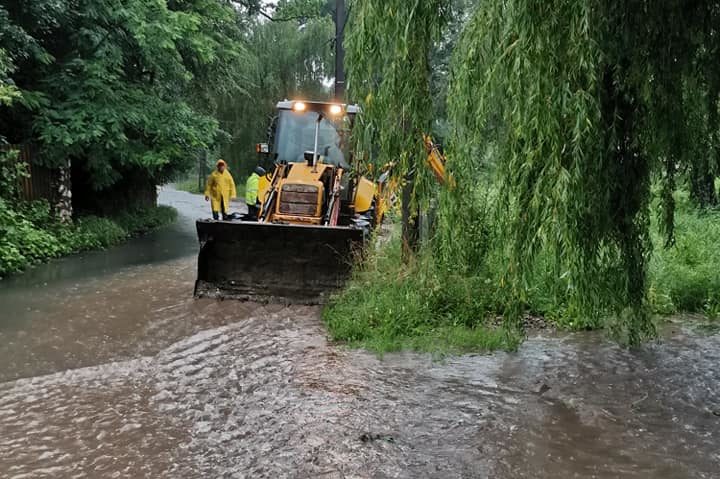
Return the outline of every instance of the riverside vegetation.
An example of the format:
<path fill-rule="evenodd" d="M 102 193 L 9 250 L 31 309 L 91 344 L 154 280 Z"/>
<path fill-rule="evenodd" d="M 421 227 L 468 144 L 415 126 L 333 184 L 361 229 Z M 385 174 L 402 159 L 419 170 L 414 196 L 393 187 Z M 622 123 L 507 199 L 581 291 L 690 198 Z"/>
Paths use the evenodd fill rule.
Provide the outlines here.
<path fill-rule="evenodd" d="M 65 255 L 84 251 L 110 247 L 136 235 L 143 234 L 175 221 L 177 214 L 173 208 L 162 206 L 148 209 L 123 211 L 111 217 L 83 216 L 68 224 L 58 222 L 46 200 L 23 202 L 18 200 L 17 177 L 6 171 L 0 184 L 2 188 L 0 196 L 0 278 L 23 270 L 32 265 Z M 7 156 L 1 156 L 0 165 L 4 166 L 3 158 Z"/>
<path fill-rule="evenodd" d="M 65 255 L 91 250 L 102 249 L 121 243 L 131 237 L 147 233 L 175 221 L 177 214 L 173 208 L 164 206 L 136 211 L 127 211 L 112 217 L 83 216 L 68 225 L 58 223 L 51 214 L 49 206 L 44 200 L 25 204 L 20 209 L 11 209 L 5 201 L 0 198 L 0 268 L 0 278 L 23 270 L 32 265 Z"/>
<path fill-rule="evenodd" d="M 483 269 L 471 273 L 459 272 L 450 264 L 437 260 L 437 240 L 430 241 L 409 264 L 401 261 L 401 245 L 398 230 L 393 228 L 390 240 L 378 247 L 356 271 L 347 289 L 335 296 L 324 312 L 324 317 L 334 339 L 381 353 L 410 348 L 430 352 L 464 352 L 516 348 L 522 338 L 520 334 L 509 334 L 498 326 L 498 318 L 503 315 L 507 301 L 502 283 L 507 261 L 497 240 L 497 231 L 485 236 L 490 248 Z M 713 332 L 720 316 L 720 235 L 720 210 L 698 210 L 691 204 L 687 194 L 679 193 L 674 247 L 663 248 L 664 240 L 656 228 L 652 238 L 656 247 L 649 266 L 648 306 L 656 325 L 672 314 L 695 313 L 704 315 Z M 556 277 L 546 265 L 554 260 L 548 253 L 539 258 L 532 272 L 527 302 L 522 306 L 525 312 L 559 329 L 576 331 L 604 328 L 604 321 L 582 315 L 567 302 L 568 277 Z"/>
<path fill-rule="evenodd" d="M 399 177 L 416 172 L 410 208 L 418 212 L 438 203 L 436 231 L 408 262 L 401 259 L 399 241 L 392 241 L 366 262 L 345 293 L 338 295 L 324 314 L 333 337 L 383 350 L 408 346 L 432 347 L 447 341 L 458 348 L 515 347 L 522 336 L 523 316 L 539 315 L 565 329 L 605 329 L 621 342 L 635 346 L 657 335 L 655 313 L 700 312 L 713 317 L 719 308 L 717 181 L 720 170 L 720 64 L 715 61 L 720 50 L 720 2 L 703 2 L 690 6 L 683 2 L 530 0 L 453 1 L 355 0 L 349 24 L 348 53 L 349 84 L 365 110 L 356 139 L 362 156 L 379 165 L 397 160 Z M 418 133 L 428 130 L 445 137 L 449 171 L 458 186 L 452 190 L 438 190 L 423 164 L 425 155 Z M 495 317 L 502 316 L 502 336 L 493 325 Z"/>

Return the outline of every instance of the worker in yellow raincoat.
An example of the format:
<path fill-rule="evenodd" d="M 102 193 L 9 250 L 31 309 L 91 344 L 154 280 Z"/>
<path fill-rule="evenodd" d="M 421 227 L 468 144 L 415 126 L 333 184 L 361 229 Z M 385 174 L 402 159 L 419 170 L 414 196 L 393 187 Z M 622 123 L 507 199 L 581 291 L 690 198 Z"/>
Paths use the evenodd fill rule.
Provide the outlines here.
<path fill-rule="evenodd" d="M 205 191 L 205 200 L 211 202 L 213 219 L 218 220 L 222 212 L 222 220 L 227 220 L 229 216 L 230 201 L 237 196 L 235 183 L 233 177 L 227 169 L 227 164 L 223 159 L 217 161 L 216 169 L 208 178 Z"/>

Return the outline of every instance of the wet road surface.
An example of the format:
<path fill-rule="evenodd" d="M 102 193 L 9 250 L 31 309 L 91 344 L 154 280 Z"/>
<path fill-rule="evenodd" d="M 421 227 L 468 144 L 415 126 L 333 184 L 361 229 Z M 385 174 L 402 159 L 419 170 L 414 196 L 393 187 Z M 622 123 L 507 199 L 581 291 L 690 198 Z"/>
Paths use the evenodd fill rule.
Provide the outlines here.
<path fill-rule="evenodd" d="M 160 201 L 178 208 L 182 216 L 178 225 L 110 251 L 64 259 L 0 284 L 0 478 L 117 477 L 303 477 L 412 478 L 619 477 L 720 478 L 720 336 L 699 334 L 682 322 L 669 327 L 664 341 L 636 351 L 626 351 L 594 334 L 532 336 L 517 352 L 438 359 L 409 352 L 378 357 L 329 344 L 316 307 L 291 308 L 192 299 L 196 249 L 192 218 L 207 215 L 201 198 L 165 188 Z"/>

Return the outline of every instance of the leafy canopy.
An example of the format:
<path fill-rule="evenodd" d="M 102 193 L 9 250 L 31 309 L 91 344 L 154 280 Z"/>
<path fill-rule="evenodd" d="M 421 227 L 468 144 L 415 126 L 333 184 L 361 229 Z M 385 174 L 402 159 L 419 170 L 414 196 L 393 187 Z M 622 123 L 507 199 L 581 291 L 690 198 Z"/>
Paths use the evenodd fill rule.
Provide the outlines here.
<path fill-rule="evenodd" d="M 248 32 L 245 45 L 253 60 L 248 71 L 248 80 L 244 85 L 248 95 L 223 95 L 218 115 L 222 129 L 231 134 L 231 141 L 222 147 L 223 156 L 242 172 L 251 172 L 257 160 L 255 144 L 266 140 L 268 127 L 274 114 L 277 102 L 284 99 L 299 98 L 319 100 L 330 100 L 329 80 L 334 76 L 334 27 L 329 2 L 297 0 L 280 2 L 271 14 L 277 21 L 270 21 L 263 15 L 252 17 L 248 22 Z"/>
<path fill-rule="evenodd" d="M 98 189 L 112 185 L 130 171 L 142 171 L 153 180 L 160 182 L 187 166 L 197 150 L 213 144 L 219 133 L 213 100 L 219 92 L 240 94 L 247 54 L 243 47 L 241 25 L 236 11 L 229 3 L 217 0 L 32 0 L 25 2 L 1 2 L 0 43 L 13 67 L 11 77 L 22 96 L 22 100 L 3 112 L 0 123 L 13 142 L 40 141 L 46 161 L 52 164 L 69 160 L 81 163 Z"/>

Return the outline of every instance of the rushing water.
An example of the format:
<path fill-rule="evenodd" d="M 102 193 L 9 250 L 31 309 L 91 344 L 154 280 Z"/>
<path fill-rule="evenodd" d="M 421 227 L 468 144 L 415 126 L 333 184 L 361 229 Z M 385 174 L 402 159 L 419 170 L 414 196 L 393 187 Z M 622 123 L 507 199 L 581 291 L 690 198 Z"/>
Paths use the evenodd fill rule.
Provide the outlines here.
<path fill-rule="evenodd" d="M 378 357 L 329 344 L 316 307 L 289 308 L 191 299 L 197 246 L 191 219 L 207 213 L 201 198 L 167 189 L 161 193 L 161 202 L 177 207 L 182 215 L 178 225 L 115 249 L 57 261 L 0 284 L 0 478 L 73 477 L 325 477 L 398 478 L 633 477 L 720 477 L 720 336 L 699 334 L 681 323 L 669 328 L 663 342 L 631 353 L 593 334 L 533 336 L 515 353 L 465 356 L 440 360 L 409 352 Z"/>

